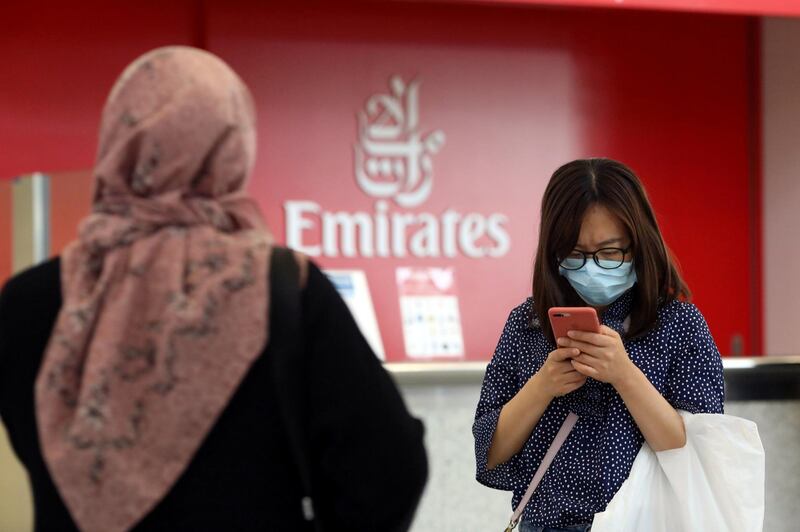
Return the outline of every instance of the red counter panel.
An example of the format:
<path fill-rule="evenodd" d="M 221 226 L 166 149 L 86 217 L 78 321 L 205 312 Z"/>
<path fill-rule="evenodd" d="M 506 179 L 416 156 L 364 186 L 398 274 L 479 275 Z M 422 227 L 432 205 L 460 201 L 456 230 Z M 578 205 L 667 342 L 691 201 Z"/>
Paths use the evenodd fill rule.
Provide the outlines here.
<path fill-rule="evenodd" d="M 454 268 L 468 360 L 489 358 L 508 312 L 528 295 L 541 195 L 550 173 L 562 162 L 583 156 L 609 156 L 628 162 L 645 180 L 666 236 L 724 353 L 741 338 L 743 352 L 751 351 L 750 292 L 748 173 L 748 18 L 633 12 L 494 9 L 447 5 L 348 5 L 333 7 L 266 7 L 253 3 L 211 3 L 207 11 L 209 48 L 228 60 L 253 88 L 259 111 L 259 159 L 253 188 L 279 241 L 303 244 L 324 267 L 365 269 L 389 361 L 405 361 L 396 269 L 407 266 Z M 390 96 L 393 76 L 404 84 L 417 83 L 415 129 L 420 140 L 440 132 L 442 143 L 427 154 L 432 170 L 431 189 L 422 202 L 403 202 L 402 193 L 424 186 L 423 178 L 411 187 L 391 169 L 375 163 L 376 179 L 399 183 L 399 191 L 386 195 L 365 189 L 358 180 L 360 137 L 358 117 Z M 439 246 L 423 247 L 421 257 L 388 238 L 388 252 L 380 254 L 375 234 L 367 235 L 373 246 L 361 247 L 357 227 L 374 232 L 407 216 L 411 226 L 399 229 L 408 240 L 425 227 L 438 234 Z M 469 237 L 486 233 L 475 249 L 443 248 L 463 230 Z M 330 238 L 347 223 L 354 242 L 346 249 Z M 392 126 L 391 115 L 374 117 Z M 449 227 L 446 217 L 460 215 Z"/>

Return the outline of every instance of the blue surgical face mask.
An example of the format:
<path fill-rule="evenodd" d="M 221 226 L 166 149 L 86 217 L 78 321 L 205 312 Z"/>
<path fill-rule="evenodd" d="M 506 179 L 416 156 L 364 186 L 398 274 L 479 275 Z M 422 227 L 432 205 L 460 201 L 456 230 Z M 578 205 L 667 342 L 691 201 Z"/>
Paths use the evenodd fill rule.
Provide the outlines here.
<path fill-rule="evenodd" d="M 602 268 L 589 258 L 584 266 L 577 270 L 569 270 L 559 266 L 559 273 L 565 277 L 573 288 L 586 303 L 593 306 L 607 306 L 635 284 L 638 279 L 632 262 L 625 262 L 617 268 L 611 269 Z M 579 265 L 581 259 L 564 259 L 568 266 L 570 261 L 576 261 Z M 612 266 L 619 263 L 601 260 L 600 262 Z"/>

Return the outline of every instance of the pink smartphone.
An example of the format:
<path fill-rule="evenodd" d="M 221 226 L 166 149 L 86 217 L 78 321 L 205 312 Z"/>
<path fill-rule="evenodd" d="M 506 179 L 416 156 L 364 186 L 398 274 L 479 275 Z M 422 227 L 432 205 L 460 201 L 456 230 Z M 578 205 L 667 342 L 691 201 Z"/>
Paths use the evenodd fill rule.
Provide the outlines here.
<path fill-rule="evenodd" d="M 549 309 L 548 313 L 555 339 L 563 337 L 567 337 L 567 332 L 571 330 L 594 332 L 600 333 L 600 324 L 595 309 L 590 307 L 554 307 Z"/>

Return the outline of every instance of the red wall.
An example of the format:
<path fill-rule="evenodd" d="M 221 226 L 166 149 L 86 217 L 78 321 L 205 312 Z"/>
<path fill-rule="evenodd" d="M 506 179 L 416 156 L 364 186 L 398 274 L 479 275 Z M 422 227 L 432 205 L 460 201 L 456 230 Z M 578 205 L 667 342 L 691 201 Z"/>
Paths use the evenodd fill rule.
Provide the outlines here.
<path fill-rule="evenodd" d="M 115 77 L 136 56 L 156 46 L 168 44 L 194 44 L 198 42 L 196 2 L 187 0 L 120 2 L 83 1 L 78 3 L 40 1 L 6 2 L 0 9 L 0 53 L 2 60 L 0 79 L 0 178 L 7 178 L 37 170 L 65 170 L 91 167 L 94 158 L 99 112 Z"/>
<path fill-rule="evenodd" d="M 616 157 L 632 165 L 644 178 L 668 242 L 679 258 L 684 272 L 723 352 L 729 351 L 733 334 L 743 335 L 745 352 L 760 351 L 758 320 L 750 321 L 760 295 L 749 290 L 757 263 L 750 264 L 751 250 L 759 244 L 750 224 L 757 215 L 748 199 L 755 177 L 747 172 L 753 156 L 749 120 L 757 110 L 748 91 L 754 71 L 747 58 L 754 48 L 749 18 L 617 11 L 592 11 L 394 3 L 263 6 L 259 3 L 207 1 L 202 11 L 192 2 L 118 7 L 47 13 L 0 36 L 0 51 L 15 74 L 15 83 L 0 83 L 0 145 L 12 147 L 0 161 L 0 177 L 33 170 L 65 170 L 91 167 L 99 111 L 110 84 L 126 63 L 145 49 L 170 42 L 203 43 L 234 65 L 253 89 L 260 112 L 260 154 L 253 187 L 278 238 L 284 240 L 282 203 L 288 199 L 314 199 L 328 210 L 371 211 L 373 202 L 354 185 L 352 151 L 356 136 L 355 114 L 370 95 L 385 91 L 389 74 L 421 78 L 422 130 L 444 129 L 448 137 L 444 149 L 434 157 L 436 189 L 421 210 L 436 213 L 452 205 L 462 210 L 509 213 L 512 249 L 504 259 L 415 260 L 414 264 L 456 266 L 469 358 L 488 358 L 508 310 L 527 294 L 541 190 L 557 164 L 570 158 L 593 155 Z M 402 341 L 393 270 L 409 260 L 319 259 L 325 267 L 360 267 L 367 270 L 389 358 L 397 359 Z M 15 20 L 30 20 L 34 10 L 18 8 Z"/>

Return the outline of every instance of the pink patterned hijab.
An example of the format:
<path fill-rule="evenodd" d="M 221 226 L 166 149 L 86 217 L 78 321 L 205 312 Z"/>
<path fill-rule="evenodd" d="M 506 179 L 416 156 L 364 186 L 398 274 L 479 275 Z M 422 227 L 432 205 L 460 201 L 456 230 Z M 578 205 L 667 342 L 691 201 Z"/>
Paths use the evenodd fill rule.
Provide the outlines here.
<path fill-rule="evenodd" d="M 160 501 L 179 478 L 267 341 L 269 238 L 256 205 L 243 192 L 254 162 L 256 144 L 253 102 L 245 84 L 224 62 L 207 52 L 187 47 L 170 47 L 153 50 L 132 63 L 115 83 L 103 112 L 95 173 L 96 187 L 93 212 L 80 225 L 79 238 L 66 249 L 61 260 L 63 302 L 36 385 L 37 420 L 43 453 L 53 480 L 79 528 L 85 531 L 112 532 L 130 529 Z"/>

